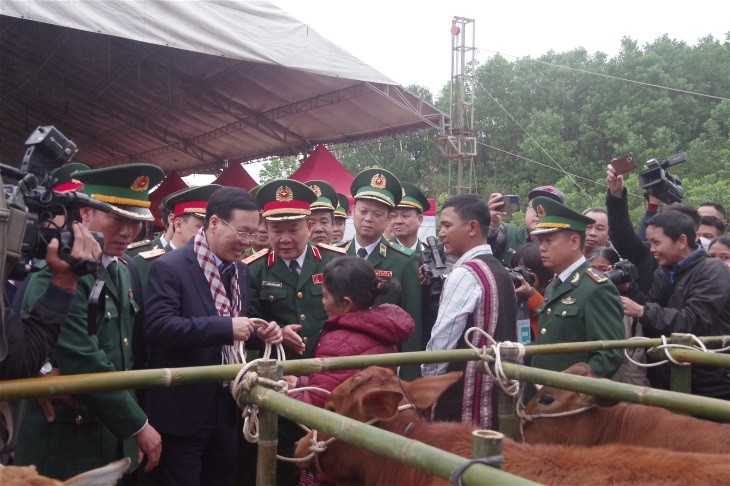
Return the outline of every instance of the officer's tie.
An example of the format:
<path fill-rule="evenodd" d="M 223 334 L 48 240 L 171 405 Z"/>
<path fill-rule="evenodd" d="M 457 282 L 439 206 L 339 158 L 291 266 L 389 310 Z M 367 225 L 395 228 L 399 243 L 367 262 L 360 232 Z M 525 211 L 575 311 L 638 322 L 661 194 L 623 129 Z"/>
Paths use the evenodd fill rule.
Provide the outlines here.
<path fill-rule="evenodd" d="M 556 275 L 551 282 L 546 291 L 545 296 L 547 299 L 548 295 L 551 295 L 557 293 L 558 289 L 562 283 L 562 280 Z"/>
<path fill-rule="evenodd" d="M 291 260 L 288 266 L 291 272 L 297 277 L 298 277 L 300 273 L 299 270 L 299 265 L 297 261 L 298 260 Z"/>
<path fill-rule="evenodd" d="M 119 279 L 118 264 L 117 260 L 115 259 L 108 264 L 106 268 L 111 277 L 114 284 L 117 290 L 117 291 L 121 293 L 121 287 Z"/>
<path fill-rule="evenodd" d="M 357 252 L 357 256 L 363 259 L 366 259 L 367 257 L 367 251 L 365 248 L 361 247 Z"/>
<path fill-rule="evenodd" d="M 220 273 L 221 279 L 229 299 L 231 298 L 231 280 L 235 270 L 234 263 L 221 263 L 218 268 Z"/>

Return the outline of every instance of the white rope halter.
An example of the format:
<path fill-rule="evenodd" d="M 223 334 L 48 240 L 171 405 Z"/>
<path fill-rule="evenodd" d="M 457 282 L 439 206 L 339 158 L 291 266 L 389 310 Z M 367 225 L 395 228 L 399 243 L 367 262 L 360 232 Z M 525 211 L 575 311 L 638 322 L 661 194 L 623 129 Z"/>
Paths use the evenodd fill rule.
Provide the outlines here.
<path fill-rule="evenodd" d="M 465 332 L 464 339 L 467 345 L 472 349 L 477 351 L 481 360 L 485 362 L 485 368 L 487 372 L 507 395 L 515 397 L 519 392 L 521 383 L 517 380 L 512 380 L 507 377 L 502 366 L 501 350 L 503 347 L 510 348 L 517 348 L 518 352 L 517 360 L 521 362 L 525 354 L 525 347 L 520 343 L 514 343 L 509 341 L 497 342 L 485 331 L 476 327 L 472 327 Z M 478 332 L 490 342 L 490 347 L 493 351 L 493 355 L 486 353 L 487 347 L 478 348 L 471 343 L 469 337 L 474 332 Z M 491 371 L 490 364 L 494 365 L 494 372 Z"/>

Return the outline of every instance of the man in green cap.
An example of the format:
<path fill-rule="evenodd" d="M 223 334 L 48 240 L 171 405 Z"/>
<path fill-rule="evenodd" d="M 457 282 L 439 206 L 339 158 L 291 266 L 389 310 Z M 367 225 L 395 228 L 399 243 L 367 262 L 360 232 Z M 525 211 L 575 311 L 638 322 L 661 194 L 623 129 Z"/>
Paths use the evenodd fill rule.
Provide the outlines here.
<path fill-rule="evenodd" d="M 244 252 L 242 258 L 244 259 L 258 252 L 271 246 L 268 237 L 268 231 L 265 220 L 259 211 L 259 220 L 257 229 L 253 234 L 250 240 L 249 245 Z M 259 185 L 249 191 L 251 195 L 255 198 L 258 190 L 261 186 Z"/>
<path fill-rule="evenodd" d="M 75 172 L 72 176 L 84 185 L 83 192 L 93 199 L 109 203 L 112 207 L 110 214 L 87 208 L 81 208 L 82 224 L 91 231 L 101 232 L 105 238 L 98 276 L 105 282 L 107 294 L 105 317 L 96 335 L 88 335 L 87 308 L 95 277 L 88 275 L 79 280 L 67 322 L 62 326 L 60 337 L 49 358 L 50 364 L 64 375 L 128 370 L 132 368 L 132 332 L 134 319 L 138 306 L 131 288 L 130 273 L 120 258 L 128 245 L 139 232 L 143 221 L 152 221 L 153 217 L 149 209 L 148 190 L 163 179 L 163 171 L 150 164 L 131 164 L 123 166 Z M 145 457 L 147 461 L 145 470 L 152 470 L 157 464 L 161 451 L 161 437 L 148 421 L 131 390 L 116 391 L 75 396 L 75 406 L 57 402 L 48 418 L 36 400 L 28 400 L 16 452 L 16 464 L 35 465 L 41 474 L 61 480 L 124 457 L 130 457 L 133 462 L 132 469 L 136 468 L 138 459 Z M 31 277 L 23 302 L 23 308 L 28 309 L 50 283 L 51 274 L 46 268 Z"/>
<path fill-rule="evenodd" d="M 311 227 L 310 232 L 310 241 L 319 244 L 321 243 L 329 245 L 332 241 L 332 235 L 334 224 L 334 213 L 337 202 L 337 194 L 333 187 L 325 181 L 319 180 L 312 180 L 304 183 L 316 194 L 317 198 L 310 206 L 311 213 L 308 220 Z"/>
<path fill-rule="evenodd" d="M 606 276 L 592 268 L 583 255 L 586 226 L 596 221 L 570 209 L 550 197 L 538 196 L 533 201 L 533 206 L 540 220 L 532 234 L 538 239 L 544 265 L 556 274 L 546 291 L 544 301 L 538 310 L 539 316 L 539 330 L 534 344 L 545 344 L 624 339 L 622 304 L 618 291 Z M 610 378 L 623 362 L 623 353 L 619 350 L 601 350 L 597 351 L 534 356 L 531 363 L 534 367 L 556 371 L 561 371 L 579 362 L 587 362 L 597 377 Z"/>
<path fill-rule="evenodd" d="M 423 248 L 423 244 L 418 237 L 418 232 L 423 221 L 423 212 L 430 210 L 430 204 L 425 196 L 418 187 L 411 183 L 407 182 L 401 182 L 403 193 L 401 200 L 394 210 L 391 217 L 391 224 L 394 236 L 394 242 L 413 251 L 417 256 L 421 254 Z"/>
<path fill-rule="evenodd" d="M 377 278 L 400 280 L 402 290 L 399 296 L 378 297 L 375 302 L 375 306 L 387 302 L 398 305 L 409 313 L 416 323 L 415 331 L 402 347 L 402 351 L 422 351 L 421 292 L 418 270 L 418 260 L 411 250 L 386 240 L 383 236 L 390 214 L 402 199 L 402 186 L 394 175 L 382 168 L 365 169 L 356 176 L 351 185 L 351 193 L 355 200 L 353 211 L 353 219 L 355 236 L 345 247 L 348 255 L 355 255 L 368 260 L 374 266 Z M 417 366 L 402 367 L 402 377 L 412 379 L 421 375 Z"/>
<path fill-rule="evenodd" d="M 333 214 L 334 220 L 331 244 L 337 244 L 343 241 L 344 239 L 350 204 L 346 195 L 337 192 L 337 206 Z"/>

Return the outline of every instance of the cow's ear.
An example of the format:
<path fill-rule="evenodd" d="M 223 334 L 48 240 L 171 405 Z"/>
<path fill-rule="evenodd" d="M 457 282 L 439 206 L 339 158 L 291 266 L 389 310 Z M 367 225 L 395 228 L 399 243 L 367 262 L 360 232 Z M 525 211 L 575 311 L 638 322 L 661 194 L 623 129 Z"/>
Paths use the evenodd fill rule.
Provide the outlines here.
<path fill-rule="evenodd" d="M 592 377 L 596 377 L 593 371 L 588 364 L 583 362 L 580 362 L 573 365 L 567 369 L 562 372 L 568 373 L 580 376 Z"/>
<path fill-rule="evenodd" d="M 403 386 L 406 391 L 407 396 L 418 409 L 426 409 L 432 406 L 444 392 L 461 378 L 463 374 L 462 372 L 451 372 L 443 375 L 425 377 L 415 380 L 411 383 L 403 382 Z"/>
<path fill-rule="evenodd" d="M 388 419 L 392 417 L 397 413 L 399 404 L 403 398 L 403 394 L 401 392 L 389 390 L 374 390 L 366 393 L 361 400 L 361 410 L 364 416 L 368 418 Z"/>

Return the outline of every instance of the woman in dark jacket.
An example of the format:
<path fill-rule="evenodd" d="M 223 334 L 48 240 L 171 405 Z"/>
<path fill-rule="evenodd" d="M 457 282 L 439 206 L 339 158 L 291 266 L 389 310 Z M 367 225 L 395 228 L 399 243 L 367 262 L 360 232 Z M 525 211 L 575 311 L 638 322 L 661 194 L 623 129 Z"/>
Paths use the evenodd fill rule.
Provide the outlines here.
<path fill-rule="evenodd" d="M 371 264 L 366 260 L 353 256 L 338 258 L 329 263 L 323 273 L 323 302 L 328 318 L 314 348 L 313 357 L 321 358 L 389 353 L 397 352 L 414 331 L 415 323 L 411 316 L 398 306 L 391 304 L 385 304 L 371 308 L 377 296 L 400 291 L 398 281 L 378 279 Z M 312 386 L 331 391 L 360 370 L 344 370 L 323 372 L 300 377 L 294 382 L 294 377 L 288 377 L 289 384 L 295 387 Z M 293 392 L 292 397 L 317 406 L 322 407 L 327 398 L 325 393 L 314 391 Z"/>

